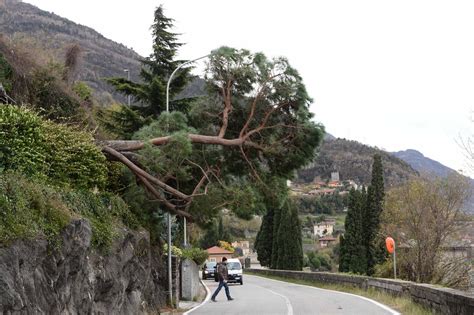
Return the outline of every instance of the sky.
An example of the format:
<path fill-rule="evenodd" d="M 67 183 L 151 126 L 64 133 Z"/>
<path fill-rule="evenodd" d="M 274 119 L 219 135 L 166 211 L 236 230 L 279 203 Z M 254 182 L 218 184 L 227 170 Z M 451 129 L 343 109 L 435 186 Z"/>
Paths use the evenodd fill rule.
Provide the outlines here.
<path fill-rule="evenodd" d="M 162 3 L 166 15 L 176 21 L 174 31 L 182 35 L 178 39 L 186 45 L 181 48 L 179 58 L 194 59 L 224 45 L 264 53 L 270 57 L 285 56 L 300 73 L 314 102 L 311 108 L 316 120 L 324 125 L 327 131 L 337 137 L 354 140 L 390 151 L 416 149 L 426 156 L 473 177 L 474 170 L 469 171 L 458 140 L 474 134 L 474 56 L 474 1 L 403 0 L 393 1 L 378 0 L 274 1 L 163 0 L 159 1 L 146 0 L 132 1 L 110 0 L 24 0 L 27 2 L 83 25 L 93 28 L 108 38 L 132 48 L 143 56 L 150 55 L 152 38 L 149 27 L 153 22 L 154 9 Z"/>

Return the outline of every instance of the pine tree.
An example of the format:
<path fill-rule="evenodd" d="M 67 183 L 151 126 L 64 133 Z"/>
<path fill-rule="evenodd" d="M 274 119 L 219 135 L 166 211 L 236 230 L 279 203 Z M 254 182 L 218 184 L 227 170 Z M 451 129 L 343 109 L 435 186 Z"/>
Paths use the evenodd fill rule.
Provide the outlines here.
<path fill-rule="evenodd" d="M 264 216 L 262 220 L 261 226 L 256 238 L 255 247 L 258 256 L 258 260 L 262 266 L 269 267 L 271 266 L 273 240 L 274 210 L 271 207 Z"/>
<path fill-rule="evenodd" d="M 120 135 L 125 138 L 129 138 L 136 131 L 145 125 L 150 123 L 150 117 L 155 118 L 165 111 L 166 103 L 166 90 L 167 82 L 172 72 L 181 64 L 186 60 L 175 60 L 178 50 L 183 44 L 177 41 L 178 34 L 169 31 L 173 26 L 173 19 L 165 17 L 161 4 L 155 11 L 154 16 L 154 22 L 151 27 L 153 38 L 153 51 L 150 56 L 141 60 L 142 66 L 140 74 L 142 83 L 137 83 L 122 77 L 108 78 L 107 80 L 118 92 L 131 97 L 135 101 L 131 108 L 127 108 L 123 106 L 118 111 L 110 112 L 106 110 L 101 113 L 104 127 L 110 131 Z M 175 100 L 175 96 L 184 89 L 190 78 L 189 72 L 191 68 L 187 67 L 177 72 L 170 84 L 170 110 L 186 111 L 189 104 L 189 99 Z M 124 130 L 120 130 L 124 120 L 127 121 L 133 120 L 134 124 L 127 124 L 123 125 Z"/>
<path fill-rule="evenodd" d="M 380 231 L 380 216 L 383 210 L 383 204 L 385 195 L 384 190 L 383 169 L 380 155 L 375 154 L 373 163 L 371 184 L 369 187 L 367 195 L 367 201 L 364 218 L 365 249 L 367 254 L 367 275 L 373 275 L 375 264 L 383 262 L 384 258 L 384 251 L 380 251 L 379 229 Z"/>

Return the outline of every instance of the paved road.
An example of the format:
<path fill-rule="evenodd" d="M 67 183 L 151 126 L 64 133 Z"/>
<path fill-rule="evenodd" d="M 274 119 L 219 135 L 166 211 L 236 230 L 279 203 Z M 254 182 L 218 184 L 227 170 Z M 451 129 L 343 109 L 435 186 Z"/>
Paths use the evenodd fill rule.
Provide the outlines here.
<path fill-rule="evenodd" d="M 229 285 L 233 301 L 227 301 L 223 288 L 218 296 L 216 304 L 209 300 L 200 307 L 189 313 L 192 315 L 206 314 L 211 315 L 231 314 L 286 315 L 312 314 L 363 315 L 393 315 L 398 313 L 379 303 L 354 295 L 283 282 L 244 274 L 244 285 L 234 284 Z M 204 282 L 212 293 L 218 284 L 212 280 L 205 280 Z"/>

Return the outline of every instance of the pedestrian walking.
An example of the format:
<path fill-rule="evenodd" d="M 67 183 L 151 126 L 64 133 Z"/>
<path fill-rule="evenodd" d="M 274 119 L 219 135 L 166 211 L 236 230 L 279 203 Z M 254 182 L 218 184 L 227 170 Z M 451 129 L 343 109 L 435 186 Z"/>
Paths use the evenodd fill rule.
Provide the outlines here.
<path fill-rule="evenodd" d="M 210 299 L 214 302 L 216 302 L 216 297 L 222 288 L 223 287 L 225 288 L 225 292 L 228 300 L 230 301 L 234 299 L 230 296 L 230 294 L 227 282 L 228 278 L 227 259 L 226 257 L 222 257 L 222 262 L 217 265 L 217 274 L 219 282 L 219 284 L 216 290 Z"/>

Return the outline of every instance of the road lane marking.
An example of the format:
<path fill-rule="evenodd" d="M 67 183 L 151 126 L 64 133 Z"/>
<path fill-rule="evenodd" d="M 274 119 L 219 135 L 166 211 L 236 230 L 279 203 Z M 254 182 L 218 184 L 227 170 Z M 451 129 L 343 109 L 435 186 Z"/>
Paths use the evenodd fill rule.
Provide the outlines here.
<path fill-rule="evenodd" d="M 293 309 L 290 300 L 286 296 L 269 289 L 258 285 L 253 284 L 253 285 L 269 291 L 273 294 L 281 297 L 284 299 L 288 310 L 287 315 L 293 315 Z"/>
<path fill-rule="evenodd" d="M 188 315 L 192 312 L 196 310 L 204 305 L 210 300 L 211 294 L 210 290 L 207 285 L 206 285 L 202 279 L 200 279 L 201 284 L 203 285 L 206 291 L 206 297 L 202 303 L 192 308 L 184 313 L 182 314 L 184 315 Z"/>
<path fill-rule="evenodd" d="M 316 290 L 327 291 L 340 294 L 347 295 L 359 298 L 365 300 L 374 304 L 380 307 L 389 312 L 393 315 L 401 315 L 400 313 L 396 311 L 385 305 L 371 299 L 361 296 L 349 293 L 338 291 L 320 288 L 307 285 L 297 284 L 289 282 L 278 280 L 268 278 L 260 276 L 252 275 L 246 275 L 248 276 L 261 278 L 272 281 L 299 286 L 307 287 Z"/>

